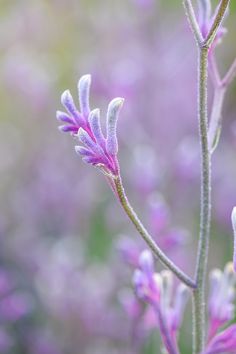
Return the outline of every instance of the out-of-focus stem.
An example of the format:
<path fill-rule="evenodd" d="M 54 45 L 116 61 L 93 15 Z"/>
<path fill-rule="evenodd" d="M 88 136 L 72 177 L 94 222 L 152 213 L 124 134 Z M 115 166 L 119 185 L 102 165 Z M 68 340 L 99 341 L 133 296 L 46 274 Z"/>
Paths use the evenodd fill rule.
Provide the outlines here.
<path fill-rule="evenodd" d="M 130 219 L 139 233 L 150 248 L 156 257 L 169 269 L 186 285 L 191 288 L 195 288 L 195 284 L 193 280 L 175 265 L 165 254 L 158 246 L 141 222 L 129 202 L 124 189 L 120 175 L 115 177 L 114 176 L 114 181 L 117 195 L 122 206 L 127 215 Z"/>
<path fill-rule="evenodd" d="M 225 86 L 223 87 L 230 85 L 230 84 L 236 76 L 236 59 L 235 59 L 222 81 L 222 86 Z"/>
<path fill-rule="evenodd" d="M 205 342 L 205 281 L 208 256 L 210 227 L 211 207 L 211 165 L 208 141 L 208 130 L 207 107 L 207 88 L 208 66 L 208 48 L 204 47 L 199 47 L 199 67 L 198 90 L 198 109 L 199 131 L 201 150 L 201 202 L 200 225 L 200 230 L 195 278 L 197 287 L 193 292 L 193 353 L 195 354 L 203 351 Z"/>
<path fill-rule="evenodd" d="M 221 126 L 222 116 L 222 109 L 224 100 L 225 92 L 225 88 L 221 86 L 219 86 L 215 88 L 211 115 L 209 129 L 208 135 L 210 152 L 213 153 L 215 145 L 217 142 L 217 137 L 219 133 L 219 130 Z"/>
<path fill-rule="evenodd" d="M 198 46 L 200 46 L 203 41 L 203 38 L 197 21 L 192 4 L 191 0 L 183 0 L 183 3 L 186 14 L 188 20 L 194 36 Z"/>
<path fill-rule="evenodd" d="M 219 131 L 221 127 L 222 117 L 222 109 L 226 90 L 235 77 L 236 75 L 236 60 L 234 61 L 225 75 L 223 79 L 221 79 L 215 59 L 215 54 L 213 50 L 209 55 L 210 72 L 214 88 L 214 95 L 211 114 L 209 126 L 208 136 L 209 142 L 209 148 L 212 154 L 217 144 L 217 142 L 219 135 Z"/>

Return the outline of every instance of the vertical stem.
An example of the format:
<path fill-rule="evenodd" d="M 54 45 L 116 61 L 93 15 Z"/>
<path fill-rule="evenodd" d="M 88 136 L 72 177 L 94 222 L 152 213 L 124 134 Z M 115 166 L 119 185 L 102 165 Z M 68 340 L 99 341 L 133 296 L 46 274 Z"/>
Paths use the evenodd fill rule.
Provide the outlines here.
<path fill-rule="evenodd" d="M 193 354 L 199 353 L 204 349 L 205 339 L 205 283 L 208 253 L 211 210 L 211 165 L 208 141 L 208 128 L 207 105 L 207 87 L 208 65 L 208 47 L 202 46 L 199 50 L 199 64 L 198 93 L 199 97 L 198 106 L 199 130 L 201 150 L 201 203 L 200 226 L 200 232 L 198 250 L 196 269 L 195 278 L 196 276 L 197 289 L 193 291 Z"/>

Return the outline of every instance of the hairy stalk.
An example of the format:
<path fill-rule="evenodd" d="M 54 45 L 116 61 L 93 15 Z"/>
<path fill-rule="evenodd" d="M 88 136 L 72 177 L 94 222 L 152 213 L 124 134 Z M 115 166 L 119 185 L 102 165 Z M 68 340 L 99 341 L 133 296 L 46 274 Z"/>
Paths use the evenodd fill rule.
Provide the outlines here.
<path fill-rule="evenodd" d="M 123 186 L 122 181 L 120 176 L 115 176 L 114 181 L 117 195 L 122 206 L 127 215 L 130 219 L 139 233 L 150 248 L 156 257 L 169 269 L 185 284 L 191 288 L 196 288 L 194 281 L 174 264 L 157 245 L 156 243 L 140 221 L 137 215 L 130 204 L 127 197 Z"/>
<path fill-rule="evenodd" d="M 201 150 L 201 202 L 200 225 L 200 230 L 197 259 L 195 274 L 196 288 L 193 292 L 193 353 L 196 354 L 203 351 L 205 342 L 205 284 L 208 255 L 210 230 L 211 208 L 211 156 L 208 143 L 208 125 L 207 102 L 207 89 L 208 67 L 208 55 L 209 49 L 213 42 L 224 17 L 226 11 L 229 4 L 230 0 L 221 0 L 216 16 L 207 36 L 203 41 L 199 41 L 199 27 L 196 21 L 194 12 L 191 0 L 183 0 L 185 11 L 193 33 L 198 45 L 199 52 L 198 89 L 198 109 L 199 131 Z M 204 1 L 201 1 L 204 6 Z"/>
<path fill-rule="evenodd" d="M 204 46 L 209 47 L 210 47 L 214 40 L 218 30 L 223 20 L 227 9 L 230 2 L 230 0 L 221 0 L 216 16 L 209 32 L 204 42 Z"/>
<path fill-rule="evenodd" d="M 205 339 L 205 283 L 207 263 L 208 256 L 210 224 L 211 196 L 211 166 L 209 149 L 208 144 L 208 131 L 207 108 L 207 90 L 208 48 L 203 46 L 199 50 L 199 64 L 198 93 L 199 97 L 198 106 L 199 131 L 201 150 L 201 203 L 200 226 L 200 231 L 196 269 L 196 278 L 197 288 L 193 293 L 193 353 L 199 353 L 204 349 Z"/>

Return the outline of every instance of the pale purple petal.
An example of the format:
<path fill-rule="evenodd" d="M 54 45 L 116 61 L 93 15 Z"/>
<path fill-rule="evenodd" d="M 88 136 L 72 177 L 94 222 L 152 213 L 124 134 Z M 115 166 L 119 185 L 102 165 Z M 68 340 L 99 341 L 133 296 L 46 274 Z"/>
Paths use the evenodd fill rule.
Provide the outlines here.
<path fill-rule="evenodd" d="M 75 120 L 75 124 L 77 122 L 78 124 L 83 126 L 85 122 L 84 118 L 81 115 L 78 111 L 74 103 L 73 97 L 72 96 L 69 90 L 65 90 L 61 97 L 61 101 L 63 105 L 71 115 L 72 117 Z"/>
<path fill-rule="evenodd" d="M 78 155 L 85 156 L 94 156 L 94 154 L 91 150 L 84 148 L 86 147 L 79 146 L 75 146 L 75 150 Z"/>
<path fill-rule="evenodd" d="M 89 115 L 90 111 L 89 102 L 89 97 L 91 81 L 91 75 L 85 75 L 81 77 L 78 83 L 78 90 L 80 106 L 81 112 L 83 116 L 87 119 Z"/>
<path fill-rule="evenodd" d="M 95 138 L 97 143 L 102 147 L 106 146 L 105 145 L 105 139 L 102 132 L 101 128 L 100 119 L 100 110 L 98 109 L 94 109 L 96 110 L 91 111 L 89 117 L 89 121 L 92 132 Z"/>
<path fill-rule="evenodd" d="M 62 125 L 57 128 L 62 132 L 72 132 L 76 134 L 78 131 L 78 127 L 73 125 Z"/>
<path fill-rule="evenodd" d="M 154 271 L 154 264 L 153 257 L 150 251 L 148 250 L 144 250 L 141 254 L 140 256 L 139 263 L 142 270 L 148 277 L 151 277 Z"/>
<path fill-rule="evenodd" d="M 92 151 L 96 151 L 98 150 L 98 146 L 97 145 L 89 135 L 83 128 L 80 128 L 78 132 L 78 137 L 81 142 L 89 149 L 94 150 Z"/>
<path fill-rule="evenodd" d="M 56 118 L 60 121 L 71 124 L 74 124 L 74 120 L 67 114 L 65 112 L 57 111 L 56 114 Z"/>
<path fill-rule="evenodd" d="M 118 146 L 116 132 L 116 128 L 118 116 L 123 104 L 124 100 L 123 98 L 114 98 L 110 103 L 108 107 L 107 118 L 107 137 L 106 146 L 108 154 L 112 155 L 116 155 L 118 151 Z"/>

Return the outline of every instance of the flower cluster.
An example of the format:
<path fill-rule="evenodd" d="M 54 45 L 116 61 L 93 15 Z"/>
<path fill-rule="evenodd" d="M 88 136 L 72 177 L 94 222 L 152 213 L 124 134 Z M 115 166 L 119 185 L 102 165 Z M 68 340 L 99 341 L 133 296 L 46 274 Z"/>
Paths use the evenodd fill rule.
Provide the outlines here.
<path fill-rule="evenodd" d="M 177 337 L 182 321 L 183 314 L 189 294 L 187 287 L 181 283 L 174 292 L 173 285 L 173 276 L 171 272 L 165 270 L 158 274 L 154 272 L 154 265 L 152 256 L 150 252 L 146 250 L 141 253 L 139 261 L 139 268 L 135 271 L 133 280 L 136 293 L 139 298 L 144 301 L 152 307 L 157 316 L 158 325 L 163 342 L 169 354 L 170 353 L 178 353 Z"/>
<path fill-rule="evenodd" d="M 83 75 L 78 82 L 78 92 L 80 107 L 80 113 L 76 107 L 73 98 L 69 90 L 66 90 L 61 97 L 61 102 L 69 114 L 57 110 L 57 119 L 65 124 L 60 126 L 59 130 L 63 132 L 69 132 L 79 140 L 84 146 L 79 145 L 75 147 L 75 152 L 82 156 L 83 161 L 98 167 L 107 175 L 117 175 L 119 171 L 119 167 L 117 159 L 118 147 L 116 132 L 117 119 L 124 100 L 121 98 L 114 98 L 109 104 L 107 112 L 107 121 L 106 125 L 107 135 L 105 138 L 101 128 L 100 117 L 100 110 L 98 109 L 90 110 L 89 99 L 91 80 L 91 75 Z"/>

